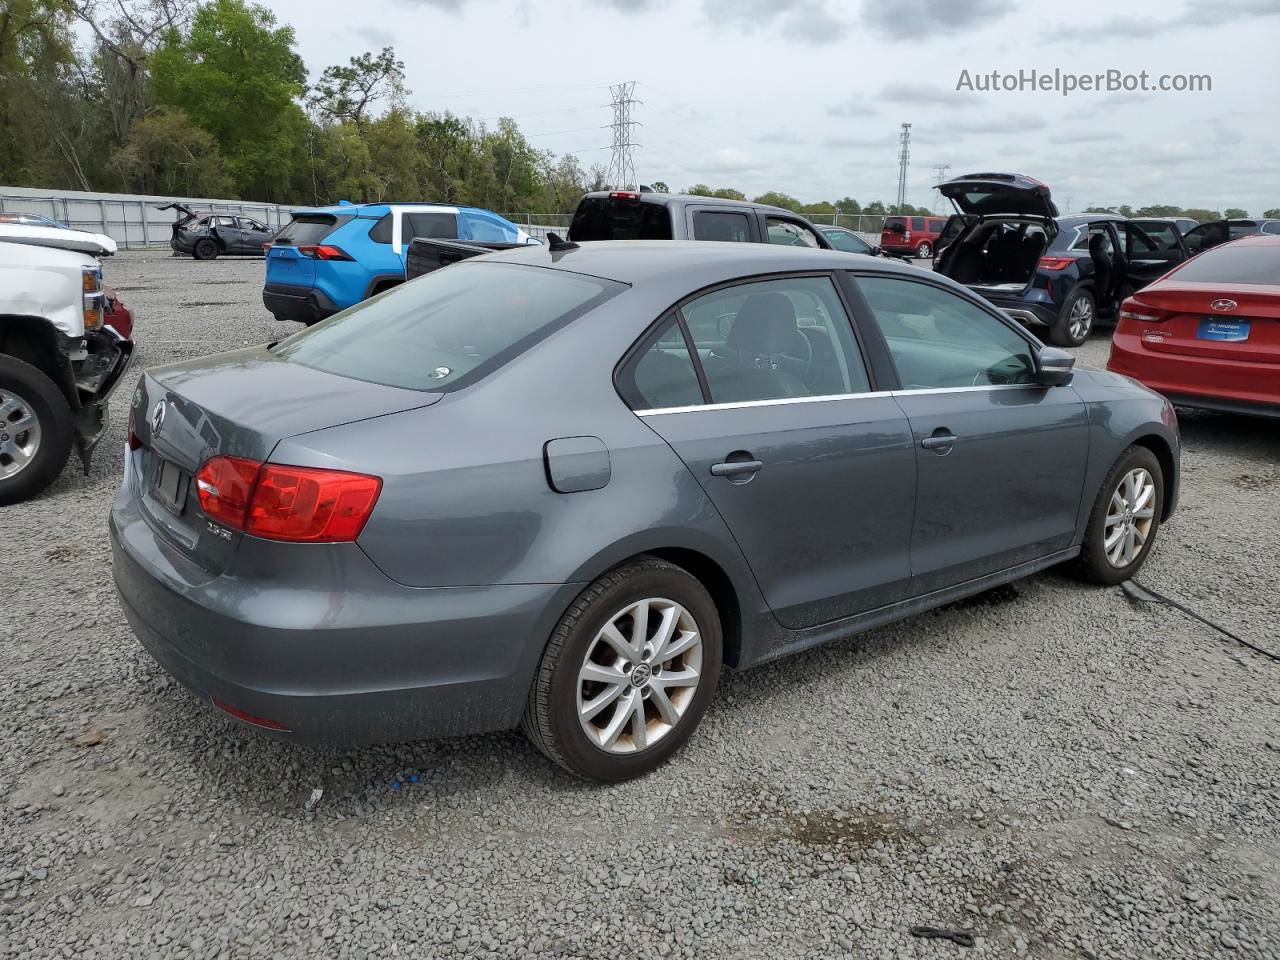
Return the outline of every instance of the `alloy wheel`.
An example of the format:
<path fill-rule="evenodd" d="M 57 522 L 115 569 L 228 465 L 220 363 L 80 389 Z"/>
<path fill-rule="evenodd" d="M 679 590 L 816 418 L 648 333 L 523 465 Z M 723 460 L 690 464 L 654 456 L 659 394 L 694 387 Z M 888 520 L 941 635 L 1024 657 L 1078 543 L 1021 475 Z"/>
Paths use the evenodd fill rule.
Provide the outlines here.
<path fill-rule="evenodd" d="M 41 441 L 41 429 L 38 417 L 32 405 L 21 396 L 7 389 L 0 389 L 0 480 L 14 477 L 30 464 L 38 452 Z"/>
<path fill-rule="evenodd" d="M 1069 317 L 1069 330 L 1073 339 L 1082 342 L 1088 335 L 1091 329 L 1093 320 L 1093 311 L 1091 303 L 1086 297 L 1079 297 L 1072 306 Z"/>
<path fill-rule="evenodd" d="M 1154 522 L 1156 486 L 1151 475 L 1145 468 L 1138 467 L 1126 473 L 1112 495 L 1104 522 L 1104 539 L 1103 548 L 1108 561 L 1113 567 L 1122 568 L 1130 566 L 1144 550 Z"/>
<path fill-rule="evenodd" d="M 591 641 L 578 675 L 577 711 L 582 729 L 594 745 L 613 754 L 635 753 L 647 749 L 669 734 L 680 722 L 694 700 L 702 675 L 703 647 L 699 628 L 691 613 L 680 604 L 666 598 L 648 598 L 631 603 L 612 616 Z"/>

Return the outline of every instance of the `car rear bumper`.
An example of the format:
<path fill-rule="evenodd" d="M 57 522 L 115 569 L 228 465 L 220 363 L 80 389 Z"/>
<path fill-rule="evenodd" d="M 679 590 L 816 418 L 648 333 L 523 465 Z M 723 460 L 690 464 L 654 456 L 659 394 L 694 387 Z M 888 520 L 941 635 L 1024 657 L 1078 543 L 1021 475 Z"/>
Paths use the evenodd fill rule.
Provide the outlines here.
<path fill-rule="evenodd" d="M 1280 417 L 1280 365 L 1215 358 L 1204 358 L 1147 349 L 1137 335 L 1118 332 L 1113 340 L 1107 368 L 1135 379 L 1179 405 L 1235 413 Z"/>
<path fill-rule="evenodd" d="M 324 292 L 311 287 L 306 287 L 267 283 L 263 288 L 263 303 L 277 320 L 299 322 L 311 325 L 341 310 Z"/>
<path fill-rule="evenodd" d="M 138 639 L 166 671 L 201 698 L 285 728 L 265 731 L 301 742 L 369 743 L 466 734 L 514 728 L 524 709 L 533 675 L 553 626 L 583 586 L 534 584 L 424 589 L 407 588 L 386 579 L 355 545 L 306 545 L 302 549 L 335 547 L 348 552 L 332 563 L 345 585 L 318 583 L 310 589 L 258 580 L 250 584 L 230 574 L 212 578 L 156 539 L 133 494 L 124 489 L 118 497 L 110 518 L 114 578 L 123 610 Z"/>

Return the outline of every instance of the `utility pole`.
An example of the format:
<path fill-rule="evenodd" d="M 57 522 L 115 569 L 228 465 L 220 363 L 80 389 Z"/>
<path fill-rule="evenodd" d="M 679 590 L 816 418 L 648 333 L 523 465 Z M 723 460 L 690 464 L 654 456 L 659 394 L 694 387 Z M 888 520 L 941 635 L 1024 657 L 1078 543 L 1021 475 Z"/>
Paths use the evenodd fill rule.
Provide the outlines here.
<path fill-rule="evenodd" d="M 934 164 L 935 176 L 935 185 L 943 183 L 945 181 L 947 173 L 952 165 L 945 163 Z M 936 208 L 941 211 L 945 209 L 941 192 L 934 189 L 937 196 Z"/>
<path fill-rule="evenodd" d="M 640 124 L 631 118 L 632 107 L 641 102 L 633 98 L 635 81 L 610 86 L 613 112 L 612 133 L 612 152 L 607 177 L 609 186 L 615 189 L 637 189 L 638 185 L 631 148 L 638 146 L 632 139 L 633 129 Z"/>
<path fill-rule="evenodd" d="M 900 164 L 898 188 L 896 212 L 900 214 L 906 204 L 906 186 L 910 155 L 909 148 L 911 123 L 903 122 L 901 127 L 899 160 Z"/>
<path fill-rule="evenodd" d="M 1073 203 L 1073 199 L 1070 195 L 1066 197 L 1066 208 L 1065 213 L 1070 213 L 1074 211 Z"/>

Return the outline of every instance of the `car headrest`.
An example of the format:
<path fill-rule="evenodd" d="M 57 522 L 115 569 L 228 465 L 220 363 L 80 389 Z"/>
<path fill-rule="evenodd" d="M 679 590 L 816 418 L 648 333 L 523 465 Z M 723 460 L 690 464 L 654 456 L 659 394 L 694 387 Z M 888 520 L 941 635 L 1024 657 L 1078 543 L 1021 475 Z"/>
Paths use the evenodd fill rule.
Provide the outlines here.
<path fill-rule="evenodd" d="M 1100 233 L 1094 233 L 1089 240 L 1089 250 L 1091 254 L 1104 254 L 1107 252 L 1106 241 L 1106 237 Z"/>
<path fill-rule="evenodd" d="M 742 352 L 754 354 L 781 354 L 794 344 L 798 328 L 794 307 L 790 299 L 779 293 L 755 293 L 747 297 L 738 311 L 726 341 L 727 346 Z"/>

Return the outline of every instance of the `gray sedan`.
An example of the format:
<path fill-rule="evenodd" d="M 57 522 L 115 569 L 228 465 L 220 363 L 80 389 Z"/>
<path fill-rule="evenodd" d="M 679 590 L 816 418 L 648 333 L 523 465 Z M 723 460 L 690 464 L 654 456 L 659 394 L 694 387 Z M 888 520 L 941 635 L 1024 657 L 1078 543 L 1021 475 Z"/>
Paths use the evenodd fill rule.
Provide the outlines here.
<path fill-rule="evenodd" d="M 110 516 L 115 575 L 123 607 L 142 644 L 180 681 L 227 714 L 284 738 L 366 742 L 522 728 L 553 761 L 589 779 L 614 782 L 652 770 L 688 741 L 714 694 L 721 667 L 744 668 L 1069 562 L 1091 582 L 1116 583 L 1137 571 L 1177 501 L 1179 438 L 1171 405 L 1125 377 L 1083 369 L 958 284 L 908 266 L 831 251 L 766 245 L 636 241 L 535 246 L 464 260 L 376 297 L 277 343 L 149 370 L 135 392 L 124 479 Z"/>

